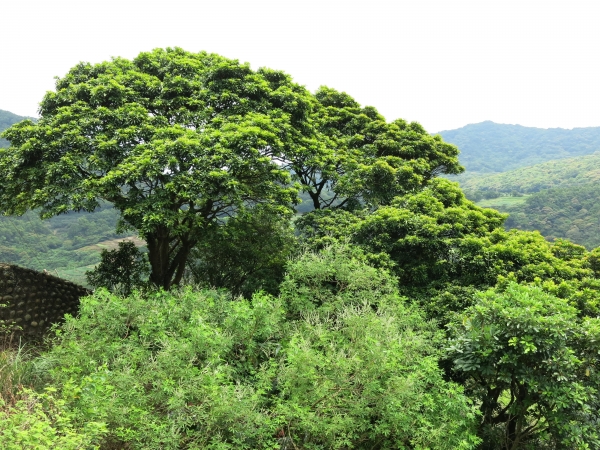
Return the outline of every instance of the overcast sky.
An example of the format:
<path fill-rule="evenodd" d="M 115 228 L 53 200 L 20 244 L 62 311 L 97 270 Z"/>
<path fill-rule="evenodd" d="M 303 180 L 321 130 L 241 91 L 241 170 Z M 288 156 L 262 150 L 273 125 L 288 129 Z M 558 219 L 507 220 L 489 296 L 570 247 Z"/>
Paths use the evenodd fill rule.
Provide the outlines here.
<path fill-rule="evenodd" d="M 0 4 L 0 108 L 22 115 L 36 116 L 39 102 L 46 91 L 54 88 L 54 76 L 62 76 L 79 61 L 99 62 L 117 56 L 132 58 L 140 52 L 159 47 L 179 46 L 191 52 L 205 50 L 250 63 L 255 68 L 265 66 L 286 71 L 313 92 L 322 84 L 347 92 L 363 104 L 375 106 L 389 121 L 398 118 L 419 122 L 432 132 L 451 129 L 486 120 L 546 128 L 600 126 L 600 1 L 479 0 L 475 1 L 441 0 L 338 1 L 334 0 L 187 0 L 140 1 L 128 0 L 12 0 Z"/>

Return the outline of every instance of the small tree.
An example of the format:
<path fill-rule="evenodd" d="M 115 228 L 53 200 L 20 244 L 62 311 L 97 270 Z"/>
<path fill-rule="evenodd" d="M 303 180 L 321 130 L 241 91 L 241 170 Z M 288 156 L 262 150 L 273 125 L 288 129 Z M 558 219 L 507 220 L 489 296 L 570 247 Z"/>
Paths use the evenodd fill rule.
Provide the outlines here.
<path fill-rule="evenodd" d="M 503 292 L 491 290 L 479 295 L 477 303 L 465 311 L 461 318 L 449 327 L 454 337 L 448 354 L 454 361 L 455 370 L 467 376 L 467 386 L 473 395 L 479 399 L 483 417 L 480 433 L 487 443 L 485 448 L 509 449 L 540 448 L 554 443 L 552 448 L 596 448 L 600 443 L 598 425 L 600 418 L 597 394 L 600 384 L 598 355 L 600 351 L 600 319 L 578 319 L 577 310 L 566 301 L 547 294 L 539 288 L 509 283 Z"/>
<path fill-rule="evenodd" d="M 121 241 L 117 250 L 102 250 L 101 257 L 101 262 L 91 271 L 86 272 L 86 277 L 89 284 L 94 287 L 105 287 L 114 292 L 117 292 L 123 295 L 129 295 L 133 289 L 143 286 L 148 273 L 148 264 L 146 255 L 139 250 L 133 242 L 129 241 Z"/>

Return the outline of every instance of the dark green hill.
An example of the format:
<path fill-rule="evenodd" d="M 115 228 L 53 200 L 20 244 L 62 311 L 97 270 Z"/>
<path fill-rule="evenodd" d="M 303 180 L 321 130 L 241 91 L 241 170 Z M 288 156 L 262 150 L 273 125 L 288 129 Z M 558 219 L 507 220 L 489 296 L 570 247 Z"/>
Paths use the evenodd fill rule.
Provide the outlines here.
<path fill-rule="evenodd" d="M 474 174 L 503 172 L 552 160 L 588 155 L 600 150 L 600 127 L 576 128 L 571 130 L 558 128 L 545 129 L 495 123 L 490 121 L 468 125 L 459 129 L 444 131 L 439 133 L 445 141 L 457 145 L 461 152 L 459 159 L 466 169 L 466 174 L 459 179 L 468 178 Z"/>
<path fill-rule="evenodd" d="M 461 186 L 470 198 L 478 199 L 476 193 L 484 193 L 488 191 L 494 191 L 503 194 L 514 192 L 525 194 L 537 192 L 552 188 L 580 185 L 600 180 L 600 152 L 594 154 L 571 158 L 550 161 L 497 174 L 482 175 L 476 176 L 460 181 Z"/>
<path fill-rule="evenodd" d="M 12 125 L 23 120 L 29 118 L 14 114 L 8 111 L 0 110 L 0 133 Z M 8 147 L 8 141 L 4 139 L 0 139 L 0 148 Z"/>

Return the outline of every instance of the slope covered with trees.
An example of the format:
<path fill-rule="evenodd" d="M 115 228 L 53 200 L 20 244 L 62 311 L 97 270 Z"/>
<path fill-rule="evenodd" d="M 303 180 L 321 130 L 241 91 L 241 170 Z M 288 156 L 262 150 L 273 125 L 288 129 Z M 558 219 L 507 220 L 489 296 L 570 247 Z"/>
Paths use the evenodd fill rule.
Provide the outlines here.
<path fill-rule="evenodd" d="M 495 192 L 501 195 L 516 193 L 524 194 L 538 192 L 546 189 L 579 185 L 600 181 L 600 151 L 594 154 L 559 160 L 554 160 L 497 174 L 472 177 L 460 182 L 462 188 L 471 197 L 479 195 L 483 196 L 487 192 Z"/>
<path fill-rule="evenodd" d="M 600 246 L 600 201 L 597 182 L 566 188 L 548 189 L 532 195 L 526 198 L 523 204 L 505 209 L 510 215 L 506 222 L 506 227 L 527 230 L 537 230 L 548 239 L 565 238 L 592 249 Z"/>
<path fill-rule="evenodd" d="M 588 155 L 600 150 L 600 127 L 578 128 L 570 130 L 557 128 L 551 129 L 545 129 L 526 127 L 518 125 L 498 124 L 489 121 L 473 124 L 454 130 L 443 131 L 439 133 L 445 141 L 460 147 L 460 163 L 466 167 L 466 172 L 460 179 L 466 179 L 476 174 L 503 172 L 552 160 Z"/>

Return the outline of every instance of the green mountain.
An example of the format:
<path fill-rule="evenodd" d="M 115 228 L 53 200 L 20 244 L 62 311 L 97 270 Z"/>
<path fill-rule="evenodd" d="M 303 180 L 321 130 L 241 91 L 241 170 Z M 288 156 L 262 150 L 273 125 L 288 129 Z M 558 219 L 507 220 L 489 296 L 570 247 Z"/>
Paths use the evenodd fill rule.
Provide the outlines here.
<path fill-rule="evenodd" d="M 17 115 L 7 111 L 0 110 L 0 133 L 12 125 L 25 119 L 30 118 Z M 0 148 L 8 147 L 9 144 L 7 140 L 3 139 L 0 139 Z"/>
<path fill-rule="evenodd" d="M 476 193 L 484 193 L 488 191 L 494 191 L 500 193 L 508 193 L 515 192 L 524 194 L 537 192 L 547 189 L 585 184 L 600 180 L 600 151 L 595 154 L 550 161 L 497 174 L 479 175 L 460 181 L 461 186 L 468 195 L 476 197 Z"/>
<path fill-rule="evenodd" d="M 558 128 L 545 129 L 495 123 L 490 121 L 473 124 L 454 130 L 443 131 L 439 133 L 445 141 L 452 143 L 458 146 L 461 152 L 459 159 L 466 169 L 466 173 L 458 178 L 465 179 L 477 174 L 502 172 L 533 165 L 548 161 L 592 154 L 600 149 L 600 127 L 576 128 L 571 130 Z"/>

